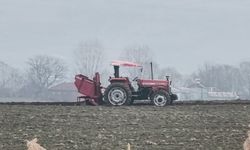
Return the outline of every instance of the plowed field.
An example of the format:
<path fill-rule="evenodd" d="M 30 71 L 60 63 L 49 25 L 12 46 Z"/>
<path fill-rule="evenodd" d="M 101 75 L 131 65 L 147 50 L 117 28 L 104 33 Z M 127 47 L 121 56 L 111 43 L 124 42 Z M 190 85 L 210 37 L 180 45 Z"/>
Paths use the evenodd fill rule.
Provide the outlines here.
<path fill-rule="evenodd" d="M 238 150 L 242 149 L 242 143 L 244 142 L 250 121 L 250 104 L 229 104 L 215 105 L 177 105 L 160 108 L 152 106 L 129 106 L 119 107 L 97 106 L 67 106 L 12 105 L 0 105 L 0 150 L 27 150 L 25 140 L 30 140 L 37 136 L 39 143 L 48 150 L 117 150 L 126 149 L 127 143 L 131 143 L 131 150 L 185 150 Z"/>

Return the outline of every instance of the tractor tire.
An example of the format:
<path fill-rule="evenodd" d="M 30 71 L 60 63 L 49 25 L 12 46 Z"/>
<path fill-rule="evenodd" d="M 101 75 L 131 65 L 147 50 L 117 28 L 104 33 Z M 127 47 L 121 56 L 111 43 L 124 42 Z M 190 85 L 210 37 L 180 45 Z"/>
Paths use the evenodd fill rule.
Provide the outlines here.
<path fill-rule="evenodd" d="M 168 105 L 172 104 L 171 103 L 171 99 L 170 95 L 166 92 L 162 90 L 158 90 L 160 91 L 156 91 L 151 97 L 151 103 L 155 105 L 155 106 L 162 107 Z"/>
<path fill-rule="evenodd" d="M 132 96 L 132 92 L 131 91 L 128 87 L 123 84 L 119 83 L 113 83 L 108 86 L 104 93 L 104 99 L 107 104 L 107 105 L 118 106 L 126 105 L 130 105 Z"/>

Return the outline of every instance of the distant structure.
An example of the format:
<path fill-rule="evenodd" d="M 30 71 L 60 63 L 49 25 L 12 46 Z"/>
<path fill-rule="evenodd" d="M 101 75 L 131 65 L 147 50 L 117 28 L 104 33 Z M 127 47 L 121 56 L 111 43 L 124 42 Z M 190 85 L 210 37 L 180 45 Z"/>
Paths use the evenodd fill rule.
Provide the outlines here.
<path fill-rule="evenodd" d="M 196 79 L 195 82 L 190 85 L 186 87 L 177 87 L 173 88 L 173 90 L 176 94 L 177 93 L 179 101 L 180 100 L 234 100 L 239 99 L 239 97 L 236 92 L 227 92 L 219 91 L 217 88 L 213 87 L 207 87 L 202 84 L 199 79 Z"/>
<path fill-rule="evenodd" d="M 78 95 L 77 89 L 76 88 L 74 84 L 75 83 L 68 82 L 64 82 L 50 88 L 49 91 L 49 99 L 53 101 L 67 101 L 69 102 L 76 101 L 76 99 Z"/>

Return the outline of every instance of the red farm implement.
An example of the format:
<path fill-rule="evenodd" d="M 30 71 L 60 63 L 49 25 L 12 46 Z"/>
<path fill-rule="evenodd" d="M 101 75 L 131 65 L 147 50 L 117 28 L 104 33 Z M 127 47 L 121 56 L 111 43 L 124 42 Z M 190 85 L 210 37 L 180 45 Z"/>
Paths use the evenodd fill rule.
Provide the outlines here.
<path fill-rule="evenodd" d="M 82 94 L 82 96 L 77 97 L 77 102 L 80 102 L 82 98 L 83 99 L 88 102 L 92 104 L 93 105 L 97 105 L 102 103 L 102 95 L 101 88 L 100 77 L 99 73 L 96 73 L 94 78 L 92 80 L 85 76 L 81 74 L 75 76 L 75 84 L 78 90 L 78 92 Z"/>
<path fill-rule="evenodd" d="M 103 94 L 102 91 L 103 87 L 101 87 L 100 76 L 97 72 L 92 80 L 85 76 L 80 74 L 75 76 L 75 84 L 78 90 L 78 92 L 82 94 L 82 96 L 78 97 L 78 102 L 83 99 L 93 105 L 97 105 L 104 104 L 118 106 L 124 105 L 128 105 L 132 104 L 136 100 L 151 100 L 152 104 L 158 106 L 162 106 L 169 105 L 173 103 L 173 101 L 177 99 L 177 95 L 172 93 L 170 85 L 171 83 L 168 76 L 166 76 L 166 80 L 153 80 L 153 69 L 151 63 L 151 71 L 152 79 L 148 80 L 140 79 L 137 77 L 133 79 L 133 82 L 136 82 L 138 86 L 138 90 L 135 90 L 130 81 L 128 77 L 121 77 L 119 74 L 119 70 L 120 66 L 129 67 L 136 67 L 142 70 L 142 66 L 138 64 L 130 62 L 122 61 L 113 61 L 111 66 L 114 66 L 114 77 L 110 77 L 109 81 L 110 85 L 105 89 Z"/>

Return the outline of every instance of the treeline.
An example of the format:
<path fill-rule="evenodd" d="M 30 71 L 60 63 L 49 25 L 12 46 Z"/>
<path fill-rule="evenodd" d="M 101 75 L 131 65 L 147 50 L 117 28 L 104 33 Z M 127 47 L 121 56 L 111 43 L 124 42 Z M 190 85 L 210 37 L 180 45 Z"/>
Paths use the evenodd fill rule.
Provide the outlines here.
<path fill-rule="evenodd" d="M 27 68 L 22 71 L 11 66 L 3 62 L 0 62 L 0 97 L 13 97 L 36 98 L 46 98 L 46 93 L 50 87 L 58 83 L 62 82 L 65 78 L 67 72 L 67 68 L 63 60 L 54 57 L 43 55 L 38 55 L 31 58 L 27 61 Z"/>
<path fill-rule="evenodd" d="M 250 97 L 250 61 L 245 61 L 243 62 L 242 62 L 236 66 L 225 65 L 221 64 L 204 64 L 197 72 L 192 75 L 193 78 L 199 78 L 202 83 L 206 86 L 210 87 L 214 87 L 221 91 L 231 92 L 235 92 L 243 99 L 249 99 Z"/>
<path fill-rule="evenodd" d="M 70 76 L 74 80 L 74 74 L 81 73 L 91 78 L 97 71 L 101 73 L 101 81 L 104 86 L 108 86 L 108 77 L 113 75 L 113 71 L 108 64 L 106 59 L 107 53 L 105 53 L 105 49 L 100 42 L 96 40 L 96 41 L 81 42 L 75 51 L 74 60 L 74 66 L 67 67 L 65 60 L 47 55 L 39 55 L 28 59 L 26 69 L 19 70 L 3 62 L 0 62 L 0 97 L 20 97 L 36 99 L 37 98 L 47 98 L 48 89 L 53 86 L 66 80 L 66 76 Z M 250 61 L 241 62 L 239 65 L 235 66 L 220 64 L 212 64 L 206 63 L 195 72 L 190 75 L 183 75 L 175 68 L 168 67 L 160 68 L 155 59 L 153 51 L 148 47 L 144 45 L 133 45 L 125 48 L 117 58 L 118 59 L 140 63 L 144 68 L 142 73 L 140 69 L 131 69 L 127 68 L 121 70 L 121 75 L 130 77 L 131 79 L 137 77 L 150 78 L 150 62 L 153 62 L 154 66 L 155 78 L 164 79 L 166 75 L 170 75 L 172 79 L 173 87 L 187 87 L 198 79 L 199 79 L 201 83 L 207 87 L 213 87 L 220 91 L 231 92 L 235 92 L 243 99 L 250 99 Z"/>

